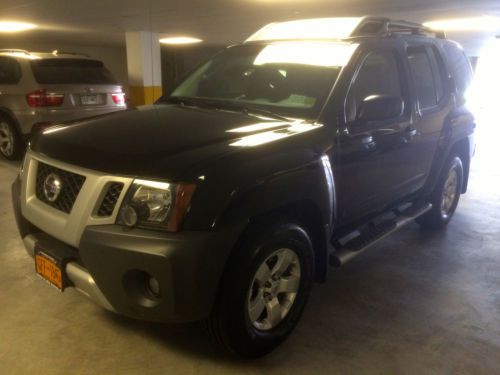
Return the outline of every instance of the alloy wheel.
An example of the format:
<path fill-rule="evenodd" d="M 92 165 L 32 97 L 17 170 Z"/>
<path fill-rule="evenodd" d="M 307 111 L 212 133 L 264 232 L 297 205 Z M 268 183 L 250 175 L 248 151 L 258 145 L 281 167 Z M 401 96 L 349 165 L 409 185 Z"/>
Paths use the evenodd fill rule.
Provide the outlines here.
<path fill-rule="evenodd" d="M 287 316 L 295 301 L 299 289 L 301 277 L 301 268 L 299 259 L 296 253 L 290 249 L 279 249 L 273 253 L 259 266 L 251 284 L 248 294 L 247 310 L 250 321 L 255 328 L 262 331 L 267 331 L 274 328 Z"/>
<path fill-rule="evenodd" d="M 8 123 L 4 122 L 0 122 L 0 152 L 4 155 L 8 157 L 12 156 L 14 152 L 14 135 L 12 132 L 11 128 Z"/>
<path fill-rule="evenodd" d="M 453 209 L 453 206 L 455 202 L 457 194 L 458 178 L 458 174 L 455 168 L 451 168 L 449 172 L 443 188 L 442 196 L 441 201 L 441 213 L 443 218 L 447 218 L 451 213 Z"/>

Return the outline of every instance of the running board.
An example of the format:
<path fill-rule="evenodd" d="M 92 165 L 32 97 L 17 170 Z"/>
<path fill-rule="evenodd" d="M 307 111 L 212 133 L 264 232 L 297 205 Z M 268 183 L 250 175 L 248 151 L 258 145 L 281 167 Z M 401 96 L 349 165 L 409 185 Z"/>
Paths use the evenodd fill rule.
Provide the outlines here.
<path fill-rule="evenodd" d="M 330 265 L 338 267 L 346 263 L 361 254 L 374 244 L 403 227 L 432 209 L 432 204 L 428 203 L 423 205 L 413 206 L 403 211 L 394 211 L 395 218 L 386 219 L 376 224 L 371 223 L 365 226 L 362 230 L 358 231 L 354 238 L 348 236 L 346 242 L 342 244 L 342 239 L 336 242 L 336 252 L 330 255 Z"/>

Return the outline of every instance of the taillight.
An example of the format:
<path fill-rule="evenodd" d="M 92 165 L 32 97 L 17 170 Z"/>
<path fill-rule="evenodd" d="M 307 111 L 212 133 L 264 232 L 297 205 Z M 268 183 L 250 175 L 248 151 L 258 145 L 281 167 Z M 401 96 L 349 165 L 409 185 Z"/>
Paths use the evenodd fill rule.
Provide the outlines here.
<path fill-rule="evenodd" d="M 118 105 L 125 105 L 125 94 L 123 93 L 114 93 L 112 94 L 111 94 L 113 102 Z"/>
<path fill-rule="evenodd" d="M 29 107 L 42 107 L 59 106 L 63 104 L 64 98 L 64 94 L 49 93 L 44 89 L 40 89 L 42 90 L 37 90 L 27 94 L 26 97 Z"/>

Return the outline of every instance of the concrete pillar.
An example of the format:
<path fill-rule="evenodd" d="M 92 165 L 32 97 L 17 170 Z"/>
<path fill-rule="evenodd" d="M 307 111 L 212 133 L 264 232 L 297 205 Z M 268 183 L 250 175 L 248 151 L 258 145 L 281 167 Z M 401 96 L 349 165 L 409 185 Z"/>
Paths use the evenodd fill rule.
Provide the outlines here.
<path fill-rule="evenodd" d="M 139 31 L 137 32 L 126 32 L 126 39 L 127 61 L 129 84 L 129 95 L 131 104 L 136 106 L 146 104 L 151 104 L 162 95 L 161 60 L 159 37 L 157 33 L 146 31 Z"/>

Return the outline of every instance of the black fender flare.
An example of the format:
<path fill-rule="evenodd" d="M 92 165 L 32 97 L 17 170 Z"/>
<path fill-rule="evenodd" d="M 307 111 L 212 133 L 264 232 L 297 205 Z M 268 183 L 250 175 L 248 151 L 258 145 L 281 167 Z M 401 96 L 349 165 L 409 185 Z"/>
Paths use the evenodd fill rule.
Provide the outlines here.
<path fill-rule="evenodd" d="M 470 164 L 475 148 L 474 139 L 473 135 L 476 125 L 473 115 L 463 106 L 454 110 L 446 117 L 441 134 L 432 166 L 430 171 L 428 180 L 423 195 L 426 196 L 432 193 L 438 180 L 446 161 L 452 152 L 456 152 L 462 157 L 464 166 L 464 183 L 462 193 L 465 193 L 467 189 Z"/>
<path fill-rule="evenodd" d="M 316 272 L 316 279 L 323 282 L 326 277 L 331 236 L 336 216 L 336 196 L 334 179 L 329 159 L 326 155 L 318 155 L 316 160 L 301 166 L 274 174 L 260 179 L 251 185 L 233 192 L 230 200 L 215 222 L 215 227 L 242 224 L 241 228 L 245 228 L 254 221 L 278 214 L 297 220 L 304 226 L 313 240 L 315 246 Z"/>

